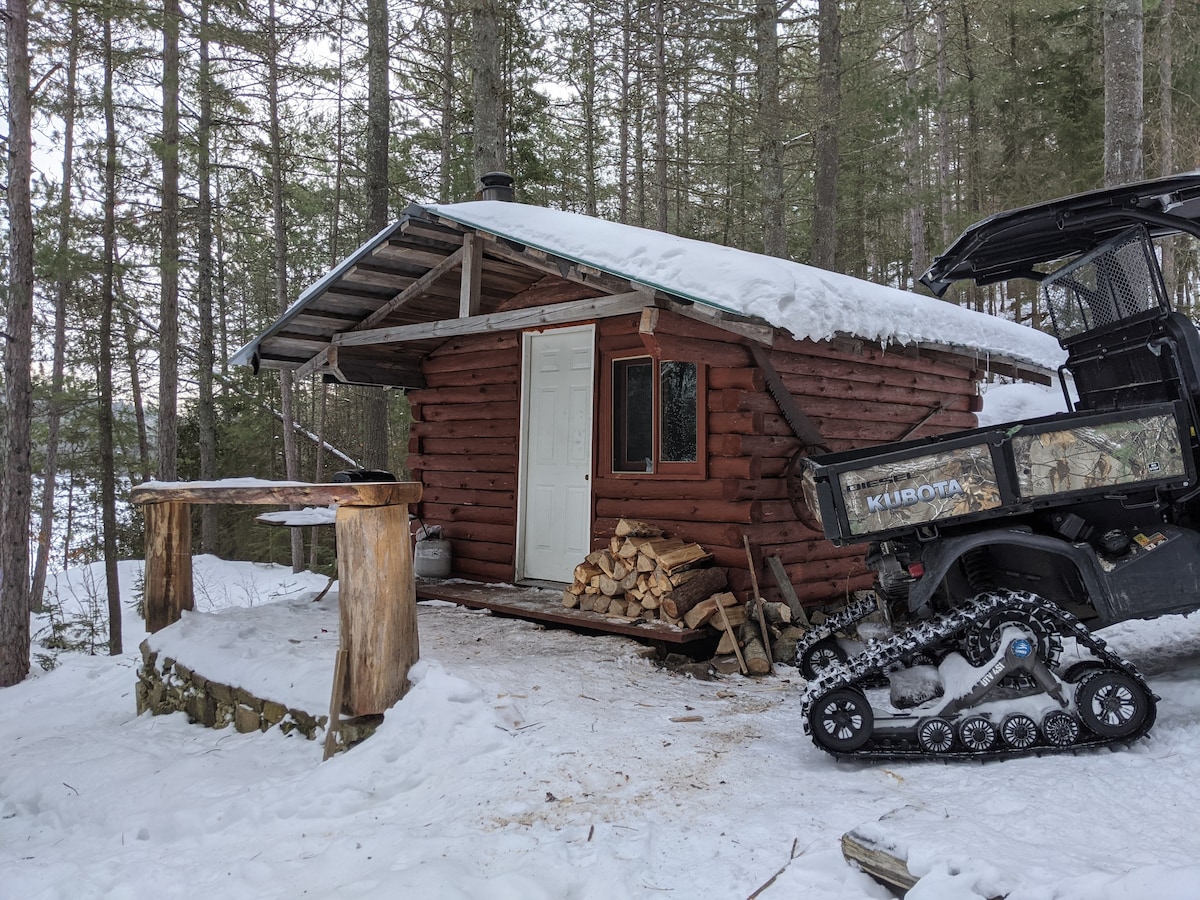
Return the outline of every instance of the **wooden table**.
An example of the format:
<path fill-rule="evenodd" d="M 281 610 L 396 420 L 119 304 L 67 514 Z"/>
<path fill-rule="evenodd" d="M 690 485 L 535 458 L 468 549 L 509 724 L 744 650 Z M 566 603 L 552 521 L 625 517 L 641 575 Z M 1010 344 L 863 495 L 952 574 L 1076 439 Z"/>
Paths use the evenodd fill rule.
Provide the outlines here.
<path fill-rule="evenodd" d="M 416 615 L 416 595 L 407 505 L 420 501 L 421 484 L 408 482 L 333 483 L 257 482 L 242 484 L 236 482 L 146 483 L 133 488 L 131 501 L 145 506 L 145 566 L 144 589 L 147 630 L 153 633 L 180 619 L 182 611 L 194 606 L 191 557 L 191 504 L 212 504 L 336 506 L 335 522 L 338 557 L 340 646 L 347 654 L 343 710 L 353 716 L 384 712 L 408 691 L 408 671 L 419 657 Z"/>

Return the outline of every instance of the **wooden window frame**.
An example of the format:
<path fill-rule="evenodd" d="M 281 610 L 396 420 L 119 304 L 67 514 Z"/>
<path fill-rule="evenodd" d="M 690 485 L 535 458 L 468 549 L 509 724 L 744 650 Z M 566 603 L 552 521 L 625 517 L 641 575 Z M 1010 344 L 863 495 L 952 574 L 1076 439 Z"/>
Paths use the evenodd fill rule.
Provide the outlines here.
<path fill-rule="evenodd" d="M 702 480 L 707 479 L 707 366 L 703 362 L 687 359 L 656 359 L 651 354 L 631 348 L 627 351 L 603 353 L 600 392 L 603 413 L 599 416 L 600 434 L 599 461 L 603 476 L 619 479 Z M 643 360 L 652 363 L 653 415 L 653 472 L 617 470 L 614 445 L 617 428 L 616 369 L 619 363 Z M 661 460 L 661 429 L 662 419 L 661 364 L 675 362 L 695 364 L 697 372 L 696 460 L 687 462 L 665 462 Z"/>

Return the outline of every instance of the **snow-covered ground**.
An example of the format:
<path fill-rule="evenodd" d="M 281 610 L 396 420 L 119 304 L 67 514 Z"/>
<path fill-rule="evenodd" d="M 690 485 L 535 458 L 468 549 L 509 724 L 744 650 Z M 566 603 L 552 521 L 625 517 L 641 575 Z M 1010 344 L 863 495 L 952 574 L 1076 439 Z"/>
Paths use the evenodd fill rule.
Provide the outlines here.
<path fill-rule="evenodd" d="M 760 898 L 883 898 L 890 894 L 841 860 L 839 837 L 852 828 L 874 829 L 908 850 L 910 869 L 923 877 L 912 898 L 1197 898 L 1200 889 L 1200 616 L 1123 624 L 1105 633 L 1111 644 L 1139 664 L 1162 699 L 1152 736 L 1127 749 L 984 764 L 839 764 L 814 748 L 799 728 L 802 682 L 793 671 L 762 679 L 696 680 L 659 668 L 626 638 L 582 636 L 450 606 L 422 604 L 419 615 L 422 660 L 413 671 L 414 686 L 368 742 L 323 763 L 320 744 L 277 733 L 246 735 L 188 725 L 183 715 L 135 716 L 136 644 L 145 635 L 136 616 L 125 616 L 126 656 L 60 655 L 59 667 L 0 693 L 0 896 L 21 898 L 322 897 L 453 898 L 747 898 L 776 876 Z M 261 666 L 268 652 L 287 654 L 286 689 L 327 698 L 335 599 L 311 602 L 325 579 L 280 568 L 198 559 L 197 611 L 180 624 L 206 663 L 267 680 Z M 131 602 L 140 564 L 122 565 L 125 599 Z M 62 595 L 87 582 L 78 570 L 59 583 Z"/>

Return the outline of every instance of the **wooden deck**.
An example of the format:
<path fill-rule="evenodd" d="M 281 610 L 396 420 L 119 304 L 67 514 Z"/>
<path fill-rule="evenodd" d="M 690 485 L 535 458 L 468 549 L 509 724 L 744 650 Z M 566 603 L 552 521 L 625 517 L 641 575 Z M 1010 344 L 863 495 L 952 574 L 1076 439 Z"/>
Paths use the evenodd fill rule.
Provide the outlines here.
<path fill-rule="evenodd" d="M 716 644 L 716 633 L 709 629 L 674 628 L 663 623 L 633 623 L 590 612 L 561 607 L 561 590 L 542 587 L 502 585 L 453 581 L 417 580 L 417 600 L 443 600 L 476 609 L 487 609 L 497 614 L 564 627 L 587 633 L 620 634 L 655 644 L 670 645 L 682 652 L 691 653 L 701 649 L 707 643 Z"/>

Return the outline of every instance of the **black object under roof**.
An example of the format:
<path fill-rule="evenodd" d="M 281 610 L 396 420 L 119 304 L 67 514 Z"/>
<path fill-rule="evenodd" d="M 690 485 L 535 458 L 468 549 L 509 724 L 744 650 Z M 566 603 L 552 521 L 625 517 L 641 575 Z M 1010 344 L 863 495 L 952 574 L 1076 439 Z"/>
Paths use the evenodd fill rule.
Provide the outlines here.
<path fill-rule="evenodd" d="M 1037 266 L 1085 253 L 1133 225 L 1144 225 L 1154 238 L 1183 232 L 1200 238 L 1200 171 L 1186 173 L 1074 195 L 992 215 L 969 227 L 944 253 L 938 256 L 920 280 L 939 297 L 956 281 L 969 279 L 984 285 L 1015 278 L 1042 279 L 1046 273 Z"/>

